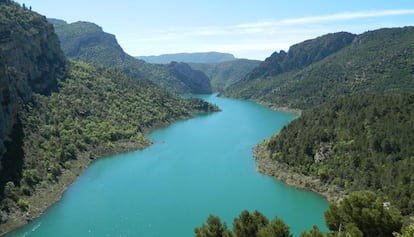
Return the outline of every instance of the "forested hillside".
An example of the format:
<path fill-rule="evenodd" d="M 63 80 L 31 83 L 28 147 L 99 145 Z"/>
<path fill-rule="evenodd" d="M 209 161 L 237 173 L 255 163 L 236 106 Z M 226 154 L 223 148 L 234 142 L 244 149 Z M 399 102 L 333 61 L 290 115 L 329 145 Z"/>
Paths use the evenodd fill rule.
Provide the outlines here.
<path fill-rule="evenodd" d="M 287 53 L 276 53 L 269 58 L 246 78 L 228 89 L 223 95 L 241 98 L 257 100 L 281 107 L 287 107 L 299 109 L 306 109 L 330 100 L 339 96 L 367 93 L 397 93 L 414 91 L 414 75 L 413 71 L 414 65 L 414 45 L 411 41 L 414 37 L 414 27 L 404 27 L 375 30 L 358 35 L 354 38 L 351 34 L 342 33 L 345 37 L 332 37 L 333 35 L 324 36 L 292 46 Z M 325 50 L 326 54 L 319 56 L 313 52 L 323 52 L 324 47 L 330 48 L 329 45 L 342 45 L 334 50 Z M 291 54 L 292 61 L 286 59 Z M 303 50 L 293 51 L 294 47 Z M 309 47 L 316 50 L 304 50 Z M 282 62 L 274 64 L 273 61 Z"/>
<path fill-rule="evenodd" d="M 54 24 L 56 32 L 61 42 L 63 51 L 67 57 L 101 66 L 114 68 L 126 73 L 140 80 L 148 80 L 160 86 L 179 93 L 212 93 L 209 79 L 205 77 L 191 77 L 198 74 L 189 70 L 185 77 L 176 77 L 176 72 L 174 67 L 169 67 L 165 65 L 153 65 L 137 59 L 125 53 L 117 41 L 114 35 L 104 32 L 101 27 L 95 24 L 87 22 L 77 22 L 68 24 L 64 21 L 55 19 L 49 19 L 50 22 Z M 200 87 L 200 80 L 205 80 L 201 84 L 206 87 Z"/>
<path fill-rule="evenodd" d="M 293 121 L 270 139 L 266 144 L 266 149 L 274 164 L 284 164 L 284 169 L 320 179 L 321 184 L 312 187 L 319 191 L 326 184 L 338 187 L 347 193 L 358 190 L 371 190 L 385 197 L 405 215 L 414 215 L 414 177 L 412 173 L 414 169 L 414 95 L 410 94 L 381 96 L 377 95 L 366 95 L 354 96 L 337 99 L 304 112 L 299 118 Z M 276 175 L 272 170 L 272 161 L 266 165 L 269 174 Z M 260 162 L 267 157 L 258 158 Z"/>
<path fill-rule="evenodd" d="M 225 90 L 231 85 L 244 78 L 244 77 L 261 63 L 261 61 L 244 59 L 235 59 L 235 60 L 218 63 L 189 63 L 190 66 L 195 69 L 204 72 L 210 79 L 211 84 L 213 91 L 219 92 Z"/>

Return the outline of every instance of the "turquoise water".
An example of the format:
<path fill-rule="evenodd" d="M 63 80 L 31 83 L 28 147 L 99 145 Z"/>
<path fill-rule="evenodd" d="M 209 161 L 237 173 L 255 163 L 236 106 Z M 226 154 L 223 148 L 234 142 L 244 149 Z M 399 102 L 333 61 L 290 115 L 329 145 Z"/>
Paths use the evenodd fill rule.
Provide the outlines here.
<path fill-rule="evenodd" d="M 194 236 L 193 229 L 205 222 L 209 214 L 218 215 L 231 226 L 232 220 L 245 209 L 250 211 L 259 210 L 269 218 L 279 215 L 291 228 L 296 237 L 303 230 L 309 230 L 314 223 L 324 230 L 323 213 L 327 208 L 327 202 L 316 194 L 292 188 L 268 176 L 257 173 L 253 158 L 252 147 L 272 135 L 293 119 L 294 115 L 270 110 L 252 102 L 219 98 L 212 95 L 201 96 L 207 100 L 220 106 L 223 112 L 202 115 L 189 120 L 177 122 L 167 128 L 154 131 L 149 136 L 155 144 L 144 150 L 114 156 L 99 160 L 91 165 L 66 192 L 62 199 L 37 220 L 21 229 L 6 236 L 18 236 L 39 237 L 52 236 L 100 236 L 134 236 L 147 237 L 158 236 L 187 237 Z"/>

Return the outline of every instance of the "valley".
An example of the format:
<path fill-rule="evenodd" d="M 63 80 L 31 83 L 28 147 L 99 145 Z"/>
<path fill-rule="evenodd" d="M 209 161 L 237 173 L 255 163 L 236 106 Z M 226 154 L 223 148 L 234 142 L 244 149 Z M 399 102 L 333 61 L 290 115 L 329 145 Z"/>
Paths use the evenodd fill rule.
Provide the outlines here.
<path fill-rule="evenodd" d="M 7 236 L 49 236 L 55 234 L 71 236 L 139 235 L 146 236 L 202 236 L 213 231 L 214 223 L 222 225 L 216 236 L 242 236 L 244 221 L 252 212 L 258 226 L 245 227 L 256 230 L 246 236 L 269 236 L 279 227 L 288 228 L 293 235 L 302 237 L 339 235 L 342 231 L 353 236 L 387 236 L 399 232 L 403 237 L 410 236 L 414 215 L 414 181 L 411 174 L 414 168 L 414 70 L 414 26 L 373 29 L 362 33 L 335 32 L 326 34 L 294 44 L 287 50 L 276 51 L 263 61 L 238 58 L 230 53 L 211 52 L 166 54 L 158 56 L 133 57 L 124 51 L 115 35 L 104 31 L 102 27 L 92 22 L 78 21 L 72 23 L 40 15 L 24 4 L 3 0 L 0 5 L 0 234 Z M 360 209 L 366 210 L 363 215 L 354 215 Z M 357 207 L 352 213 L 346 205 Z"/>

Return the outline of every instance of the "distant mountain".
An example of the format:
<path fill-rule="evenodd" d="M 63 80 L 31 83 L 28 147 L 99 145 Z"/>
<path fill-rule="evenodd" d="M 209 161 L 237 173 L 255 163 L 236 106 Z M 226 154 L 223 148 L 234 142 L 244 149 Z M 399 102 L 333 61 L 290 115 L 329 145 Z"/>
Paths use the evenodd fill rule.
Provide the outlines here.
<path fill-rule="evenodd" d="M 348 33 L 340 33 L 330 34 L 292 46 L 288 52 L 275 53 L 243 79 L 226 90 L 222 95 L 248 99 L 254 99 L 281 107 L 287 107 L 301 109 L 306 109 L 322 103 L 336 97 L 364 93 L 392 93 L 409 92 L 414 90 L 414 45 L 411 41 L 414 37 L 414 27 L 405 27 L 403 28 L 394 28 L 371 31 L 355 36 Z"/>
<path fill-rule="evenodd" d="M 160 64 L 169 64 L 173 62 L 182 62 L 187 63 L 194 69 L 199 70 L 206 74 L 210 80 L 213 91 L 222 91 L 230 85 L 244 78 L 247 73 L 248 73 L 260 64 L 260 61 L 255 60 L 239 59 L 235 58 L 233 54 L 214 52 L 202 52 L 200 53 L 188 53 L 166 54 L 155 56 L 141 56 L 135 57 L 149 63 Z"/>
<path fill-rule="evenodd" d="M 149 63 L 162 64 L 168 64 L 174 61 L 178 62 L 193 63 L 217 63 L 235 60 L 236 59 L 233 54 L 214 52 L 203 52 L 199 53 L 185 53 L 169 54 L 165 54 L 157 56 L 141 56 L 135 57 L 145 61 Z"/>
<path fill-rule="evenodd" d="M 125 53 L 117 41 L 114 35 L 104 32 L 101 27 L 93 23 L 85 22 L 77 22 L 68 24 L 64 21 L 55 19 L 49 19 L 50 22 L 54 24 L 56 32 L 61 42 L 61 46 L 66 56 L 70 58 L 94 64 L 100 66 L 115 68 L 132 76 L 138 79 L 144 80 L 148 80 L 164 88 L 180 93 L 211 93 L 211 87 L 208 80 L 201 85 L 209 85 L 203 89 L 196 85 L 192 85 L 193 81 L 199 82 L 200 78 L 191 78 L 191 75 L 197 75 L 199 74 L 188 71 L 190 74 L 186 76 L 186 80 L 181 80 L 175 76 L 175 72 L 170 70 L 173 68 L 163 65 L 153 65 L 137 59 Z"/>
<path fill-rule="evenodd" d="M 211 87 L 209 78 L 201 71 L 192 69 L 188 64 L 184 63 L 171 62 L 168 66 L 168 67 L 175 77 L 177 78 L 184 83 L 189 86 L 192 91 L 196 91 L 199 93 L 207 94 L 212 92 L 212 88 Z"/>
<path fill-rule="evenodd" d="M 213 90 L 218 92 L 222 91 L 226 89 L 231 85 L 244 78 L 244 77 L 261 63 L 261 61 L 244 59 L 238 59 L 219 63 L 187 63 L 194 69 L 199 70 L 205 73 L 210 79 L 211 85 Z"/>

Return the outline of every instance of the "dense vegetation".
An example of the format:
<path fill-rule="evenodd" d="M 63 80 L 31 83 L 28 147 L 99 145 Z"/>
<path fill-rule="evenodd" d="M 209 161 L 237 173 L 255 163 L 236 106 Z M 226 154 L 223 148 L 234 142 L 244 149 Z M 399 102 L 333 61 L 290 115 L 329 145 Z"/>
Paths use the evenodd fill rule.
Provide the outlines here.
<path fill-rule="evenodd" d="M 25 105 L 19 116 L 22 121 L 23 145 L 21 153 L 24 157 L 24 163 L 22 169 L 10 174 L 1 196 L 1 209 L 5 218 L 7 212 L 14 212 L 18 210 L 31 211 L 31 203 L 26 200 L 24 196 L 30 196 L 36 189 L 46 187 L 51 183 L 57 182 L 64 170 L 69 170 L 76 166 L 83 159 L 91 160 L 106 154 L 145 147 L 150 143 L 144 136 L 146 131 L 154 126 L 166 124 L 174 120 L 190 116 L 192 111 L 214 111 L 218 109 L 198 99 L 184 100 L 175 95 L 146 82 L 137 80 L 116 71 L 104 68 L 96 67 L 80 62 L 73 62 L 69 64 L 67 78 L 60 82 L 58 93 L 54 93 L 50 96 L 35 94 L 31 103 Z"/>
<path fill-rule="evenodd" d="M 223 62 L 237 60 L 232 54 L 216 52 L 201 52 L 199 53 L 183 53 L 169 54 L 165 54 L 157 56 L 141 56 L 135 57 L 145 61 L 149 63 L 160 64 L 168 64 L 175 61 L 175 62 L 196 63 L 206 64 L 215 63 L 219 63 Z"/>
<path fill-rule="evenodd" d="M 225 90 L 231 85 L 235 83 L 245 77 L 246 75 L 260 64 L 260 61 L 244 59 L 238 59 L 219 63 L 188 63 L 191 67 L 197 70 L 203 71 L 210 79 L 211 84 L 213 91 L 219 92 Z"/>
<path fill-rule="evenodd" d="M 101 27 L 95 24 L 87 22 L 77 22 L 69 24 L 61 20 L 53 19 L 49 19 L 55 26 L 56 33 L 59 37 L 64 52 L 67 57 L 100 66 L 115 68 L 124 72 L 140 80 L 148 80 L 160 86 L 178 93 L 211 93 L 211 87 L 208 78 L 203 75 L 197 78 L 200 74 L 191 70 L 186 70 L 187 74 L 181 74 L 177 75 L 176 67 L 170 67 L 166 65 L 153 65 L 137 59 L 125 53 L 117 41 L 114 35 L 104 32 Z"/>
<path fill-rule="evenodd" d="M 414 167 L 414 95 L 391 95 L 387 96 L 371 95 L 352 96 L 338 99 L 304 112 L 301 117 L 293 121 L 268 141 L 267 145 L 271 158 L 288 166 L 291 171 L 319 178 L 323 183 L 335 185 L 349 191 L 369 189 L 385 196 L 406 215 L 412 215 L 414 211 L 414 178 L 412 174 Z"/>
<path fill-rule="evenodd" d="M 233 230 L 231 231 L 227 228 L 227 224 L 221 222 L 220 218 L 216 216 L 210 215 L 207 220 L 207 223 L 202 225 L 200 228 L 195 228 L 195 237 L 270 237 L 274 236 L 283 237 L 291 237 L 290 228 L 279 218 L 274 218 L 269 224 L 269 220 L 261 213 L 257 211 L 251 213 L 245 209 L 238 217 L 234 219 L 233 224 Z"/>
<path fill-rule="evenodd" d="M 223 95 L 249 99 L 254 99 L 269 103 L 277 106 L 301 109 L 306 109 L 330 100 L 339 96 L 367 93 L 394 93 L 409 92 L 414 90 L 414 74 L 412 70 L 414 66 L 414 46 L 412 42 L 414 35 L 414 27 L 382 29 L 364 33 L 353 38 L 352 42 L 348 40 L 351 36 L 343 38 L 339 37 L 330 41 L 326 41 L 327 37 L 321 37 L 310 41 L 306 41 L 295 46 L 299 48 L 314 48 L 318 50 L 304 50 L 292 51 L 293 46 L 284 57 L 282 53 L 276 53 L 269 58 L 257 69 L 244 79 L 228 89 Z M 325 47 L 325 41 L 333 45 L 342 45 L 333 51 L 327 50 L 325 57 L 313 56 L 321 48 Z M 283 67 L 285 61 L 290 53 L 293 61 L 286 62 L 288 70 Z M 280 61 L 284 63 L 271 63 Z"/>
<path fill-rule="evenodd" d="M 395 232 L 400 231 L 403 223 L 402 217 L 398 210 L 394 207 L 385 205 L 385 202 L 374 193 L 367 191 L 362 191 L 353 193 L 347 197 L 338 204 L 331 204 L 328 211 L 325 212 L 325 221 L 330 230 L 336 235 L 340 232 L 346 236 L 353 236 L 358 237 L 369 236 L 386 237 L 391 236 Z"/>
<path fill-rule="evenodd" d="M 383 200 L 377 197 L 375 193 L 366 191 L 352 193 L 338 204 L 331 204 L 329 208 L 325 213 L 325 221 L 331 232 L 327 233 L 322 233 L 316 225 L 309 231 L 303 231 L 300 236 L 305 237 L 349 236 L 355 237 L 372 236 L 380 237 L 399 236 L 410 236 L 414 229 L 414 224 L 410 225 L 403 229 L 403 235 L 397 234 L 401 229 L 403 222 L 402 216 L 396 208 L 385 206 Z M 290 228 L 280 219 L 276 217 L 270 222 L 264 215 L 257 211 L 251 214 L 247 211 L 243 211 L 233 222 L 233 231 L 229 230 L 226 223 L 222 223 L 219 217 L 211 215 L 208 218 L 206 223 L 199 228 L 195 228 L 195 237 L 291 237 Z"/>

